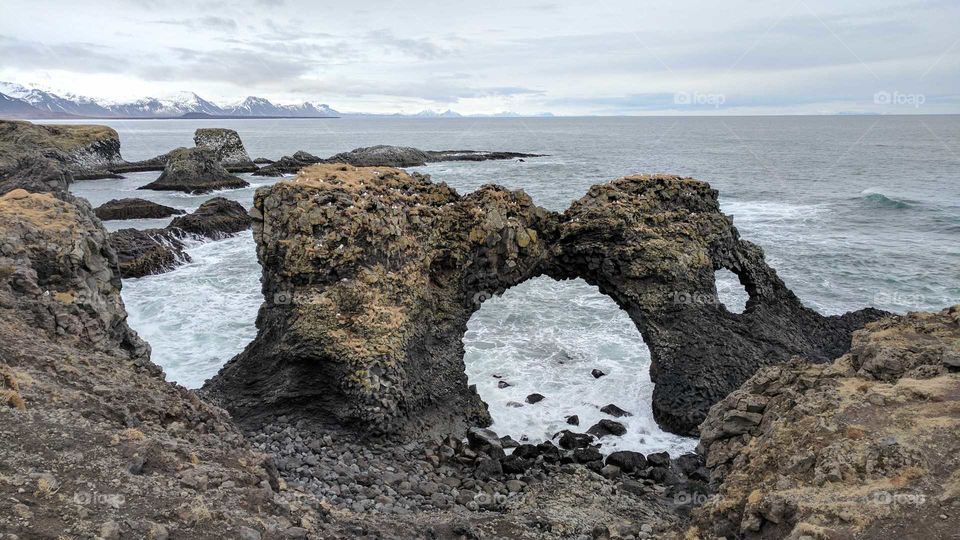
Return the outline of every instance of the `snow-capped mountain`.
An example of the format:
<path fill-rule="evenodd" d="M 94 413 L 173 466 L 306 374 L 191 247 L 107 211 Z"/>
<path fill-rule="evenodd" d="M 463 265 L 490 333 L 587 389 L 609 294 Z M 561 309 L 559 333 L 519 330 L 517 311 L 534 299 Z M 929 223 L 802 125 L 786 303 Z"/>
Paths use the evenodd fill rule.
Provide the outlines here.
<path fill-rule="evenodd" d="M 131 102 L 113 102 L 69 94 L 59 95 L 50 91 L 7 82 L 0 82 L 0 92 L 7 97 L 0 111 L 0 116 L 23 118 L 33 109 L 40 111 L 34 117 L 64 117 L 79 116 L 95 118 L 123 117 L 130 118 L 174 118 L 186 115 L 234 116 L 251 117 L 271 116 L 290 117 L 334 117 L 340 114 L 327 105 L 306 102 L 294 105 L 277 105 L 266 99 L 252 96 L 237 105 L 221 106 L 205 99 L 193 92 L 182 92 L 163 98 L 148 97 Z"/>
<path fill-rule="evenodd" d="M 339 116 L 339 113 L 325 104 L 317 105 L 309 102 L 305 102 L 298 105 L 277 105 L 264 98 L 249 96 L 237 105 L 225 107 L 224 114 L 235 116 L 313 117 L 326 117 Z"/>

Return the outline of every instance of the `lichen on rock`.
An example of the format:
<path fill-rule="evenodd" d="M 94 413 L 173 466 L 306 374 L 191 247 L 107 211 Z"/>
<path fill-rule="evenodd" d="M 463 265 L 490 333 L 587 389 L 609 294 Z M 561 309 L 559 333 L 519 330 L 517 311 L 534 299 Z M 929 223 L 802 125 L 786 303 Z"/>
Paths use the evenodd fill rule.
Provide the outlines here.
<path fill-rule="evenodd" d="M 804 307 L 764 262 L 761 249 L 740 239 L 731 219 L 720 212 L 716 192 L 702 181 L 665 175 L 625 177 L 593 188 L 562 215 L 537 207 L 527 194 L 490 185 L 464 196 L 421 175 L 390 168 L 326 164 L 305 168 L 296 179 L 258 190 L 252 212 L 265 299 L 257 321 L 259 336 L 243 353 L 229 362 L 205 387 L 240 418 L 253 423 L 279 415 L 305 419 L 321 428 L 350 427 L 381 434 L 421 434 L 426 430 L 453 431 L 489 421 L 482 402 L 465 383 L 462 339 L 468 320 L 484 300 L 532 277 L 546 275 L 559 279 L 582 278 L 612 297 L 633 319 L 651 350 L 655 413 L 662 426 L 679 433 L 695 433 L 707 410 L 764 365 L 781 362 L 798 353 L 825 361 L 845 352 L 852 330 L 883 314 L 873 309 L 838 317 L 824 317 Z M 716 299 L 713 271 L 725 267 L 737 273 L 752 297 L 744 314 L 730 314 Z M 695 302 L 678 301 L 678 294 L 700 299 Z"/>

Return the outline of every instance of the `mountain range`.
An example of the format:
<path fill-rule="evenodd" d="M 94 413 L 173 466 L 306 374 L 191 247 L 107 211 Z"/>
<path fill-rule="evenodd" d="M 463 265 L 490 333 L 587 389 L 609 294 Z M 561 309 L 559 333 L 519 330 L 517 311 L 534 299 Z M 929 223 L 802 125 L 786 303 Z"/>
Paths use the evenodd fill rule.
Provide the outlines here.
<path fill-rule="evenodd" d="M 57 94 L 48 90 L 0 81 L 0 118 L 169 118 L 232 117 L 255 118 L 259 117 L 322 118 L 375 116 L 406 116 L 432 118 L 464 117 L 464 115 L 448 110 L 443 112 L 425 111 L 412 115 L 392 114 L 342 113 L 325 104 L 306 102 L 288 105 L 275 104 L 265 98 L 250 96 L 237 104 L 219 105 L 205 99 L 193 92 L 182 92 L 166 98 L 149 97 L 130 102 L 114 102 L 70 94 Z M 500 113 L 493 115 L 470 115 L 477 116 L 515 117 L 520 115 L 513 113 Z M 537 116 L 552 116 L 547 113 Z"/>

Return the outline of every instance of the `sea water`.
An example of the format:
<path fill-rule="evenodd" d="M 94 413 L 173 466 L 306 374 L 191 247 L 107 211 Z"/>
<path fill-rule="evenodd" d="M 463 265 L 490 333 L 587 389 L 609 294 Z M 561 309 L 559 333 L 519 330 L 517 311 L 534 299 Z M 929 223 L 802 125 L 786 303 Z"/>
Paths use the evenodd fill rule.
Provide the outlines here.
<path fill-rule="evenodd" d="M 489 182 L 527 191 L 539 205 L 560 212 L 594 184 L 637 172 L 669 172 L 705 180 L 720 192 L 721 209 L 732 216 L 741 236 L 762 246 L 770 264 L 807 305 L 829 315 L 869 306 L 898 312 L 939 309 L 960 300 L 960 116 L 841 116 L 833 117 L 451 119 L 156 120 L 99 121 L 119 130 L 125 159 L 144 159 L 191 143 L 197 127 L 236 128 L 252 157 L 277 158 L 301 149 L 322 156 L 373 144 L 394 144 L 429 149 L 503 150 L 549 154 L 522 162 L 438 163 L 417 169 L 465 194 Z M 539 277 L 485 302 L 469 322 L 464 340 L 466 372 L 488 405 L 498 434 L 539 441 L 567 427 L 565 417 L 578 414 L 583 430 L 604 416 L 598 409 L 610 402 L 634 414 L 621 420 L 629 430 L 623 438 L 605 441 L 604 449 L 681 452 L 693 448 L 695 441 L 662 432 L 653 421 L 650 405 L 649 351 L 629 318 L 609 299 L 581 280 L 561 282 Z M 169 380 L 197 388 L 256 335 L 254 320 L 261 301 L 258 266 L 251 236 L 245 233 L 222 241 L 192 244 L 187 248 L 193 262 L 169 273 L 124 281 L 123 294 L 132 327 L 153 346 L 153 360 L 164 368 Z M 112 198 L 140 197 L 190 211 L 212 196 L 135 190 L 156 178 L 155 173 L 132 173 L 125 178 L 77 182 L 71 190 L 98 205 Z M 742 310 L 745 294 L 730 274 L 719 274 L 718 291 L 730 310 Z M 250 188 L 216 193 L 251 206 L 254 189 L 276 180 L 242 175 L 254 184 Z M 169 220 L 106 222 L 107 228 L 164 226 Z M 536 405 L 524 404 L 525 396 L 536 391 L 547 398 Z M 593 378 L 592 369 L 605 371 L 605 377 Z"/>

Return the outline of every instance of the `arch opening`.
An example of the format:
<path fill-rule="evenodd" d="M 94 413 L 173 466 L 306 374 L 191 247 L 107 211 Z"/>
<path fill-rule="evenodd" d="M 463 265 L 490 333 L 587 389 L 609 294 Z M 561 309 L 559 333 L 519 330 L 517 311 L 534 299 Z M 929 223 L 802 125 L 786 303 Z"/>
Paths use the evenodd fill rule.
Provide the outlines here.
<path fill-rule="evenodd" d="M 613 300 L 581 279 L 558 281 L 543 275 L 512 287 L 499 296 L 488 299 L 470 319 L 463 340 L 465 350 L 464 363 L 469 382 L 475 385 L 493 420 L 491 428 L 501 436 L 508 435 L 518 441 L 526 439 L 534 443 L 549 439 L 563 429 L 584 433 L 603 418 L 622 422 L 628 431 L 622 436 L 608 436 L 601 439 L 603 453 L 619 450 L 687 452 L 695 447 L 695 440 L 664 432 L 654 421 L 651 404 L 653 388 L 649 372 L 651 354 L 634 322 Z M 599 410 L 610 403 L 628 412 L 632 416 L 617 417 Z M 526 398 L 534 393 L 545 397 L 541 402 L 529 403 Z M 574 414 L 579 417 L 579 425 L 570 425 L 566 419 Z M 602 376 L 595 376 L 593 370 L 603 372 Z"/>
<path fill-rule="evenodd" d="M 714 277 L 718 300 L 730 313 L 742 314 L 745 310 L 750 297 L 746 289 L 736 274 L 725 268 L 720 268 L 714 272 Z"/>

